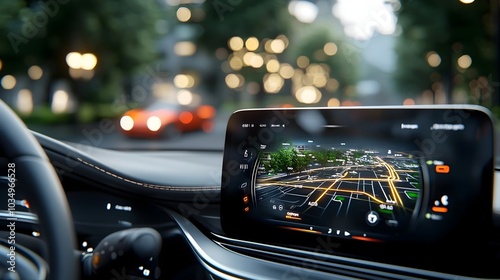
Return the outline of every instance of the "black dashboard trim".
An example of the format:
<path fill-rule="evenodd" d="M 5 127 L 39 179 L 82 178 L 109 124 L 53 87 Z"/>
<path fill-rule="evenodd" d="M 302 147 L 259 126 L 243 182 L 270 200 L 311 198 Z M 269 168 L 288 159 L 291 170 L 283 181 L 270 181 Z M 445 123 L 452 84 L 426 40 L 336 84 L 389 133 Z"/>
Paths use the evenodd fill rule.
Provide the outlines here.
<path fill-rule="evenodd" d="M 210 155 L 205 155 L 204 160 L 212 164 L 192 163 L 190 173 L 195 173 L 201 176 L 192 176 L 187 179 L 179 171 L 180 160 L 179 156 L 201 156 L 199 151 L 180 154 L 172 152 L 165 152 L 165 160 L 161 159 L 161 164 L 153 165 L 148 162 L 154 160 L 158 161 L 157 154 L 147 153 L 127 153 L 122 151 L 106 150 L 94 147 L 77 144 L 73 146 L 33 131 L 34 135 L 41 144 L 61 179 L 63 181 L 65 176 L 76 175 L 92 181 L 96 181 L 99 185 L 120 191 L 173 202 L 194 201 L 202 192 L 205 198 L 215 203 L 220 202 L 220 169 L 213 163 L 218 163 L 217 158 Z M 121 171 L 118 165 L 125 163 L 130 167 L 125 171 Z M 147 174 L 143 174 L 144 169 L 156 168 Z M 171 155 L 176 155 L 171 158 L 167 157 Z M 171 184 L 162 184 L 167 181 Z M 108 162 L 107 166 L 102 162 Z M 222 152 L 219 157 L 222 159 Z"/>
<path fill-rule="evenodd" d="M 229 250 L 221 246 L 208 237 L 202 232 L 190 221 L 180 214 L 174 211 L 168 210 L 167 212 L 177 224 L 185 238 L 202 264 L 210 271 L 214 270 L 223 275 L 227 275 L 231 278 L 256 279 L 285 279 L 284 272 L 297 270 L 298 268 L 292 266 L 247 256 Z M 306 268 L 299 268 L 302 274 L 306 272 L 310 279 L 360 279 L 339 275 L 334 275 L 327 273 Z"/>
<path fill-rule="evenodd" d="M 395 265 L 345 257 L 336 255 L 331 255 L 318 252 L 297 249 L 274 245 L 231 238 L 217 234 L 213 234 L 218 241 L 217 242 L 222 246 L 243 252 L 249 255 L 256 254 L 261 254 L 267 258 L 278 259 L 283 262 L 288 262 L 292 264 L 302 263 L 305 266 L 315 266 L 322 265 L 322 269 L 326 271 L 331 271 L 345 269 L 343 273 L 347 273 L 346 271 L 350 271 L 349 273 L 365 273 L 360 277 L 373 279 L 375 277 L 398 279 L 451 279 L 469 279 L 466 277 L 438 272 L 407 267 L 403 267 Z"/>
<path fill-rule="evenodd" d="M 395 265 L 320 253 L 291 248 L 229 238 L 222 235 L 211 233 L 211 237 L 202 231 L 188 219 L 175 211 L 167 210 L 167 212 L 178 226 L 187 241 L 202 264 L 210 271 L 214 271 L 233 277 L 248 279 L 282 279 L 287 274 L 291 277 L 314 279 L 420 279 L 470 279 L 468 277 L 414 268 L 403 267 Z M 319 265 L 325 268 L 316 269 Z"/>
<path fill-rule="evenodd" d="M 142 182 L 127 178 L 119 175 L 105 168 L 95 164 L 93 164 L 79 157 L 76 160 L 107 175 L 119 180 L 121 180 L 127 183 L 133 184 L 139 186 L 151 189 L 167 191 L 193 192 L 208 191 L 220 191 L 220 186 L 194 186 L 190 187 L 182 186 L 173 186 L 154 184 Z"/>

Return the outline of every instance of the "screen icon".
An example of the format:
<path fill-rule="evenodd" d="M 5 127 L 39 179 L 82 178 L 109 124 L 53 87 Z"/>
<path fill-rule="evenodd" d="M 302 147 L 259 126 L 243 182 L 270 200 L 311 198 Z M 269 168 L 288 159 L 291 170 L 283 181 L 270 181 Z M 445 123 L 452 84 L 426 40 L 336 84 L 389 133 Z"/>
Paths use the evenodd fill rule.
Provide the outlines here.
<path fill-rule="evenodd" d="M 437 173 L 446 174 L 450 172 L 450 167 L 447 165 L 436 165 L 436 168 L 435 169 Z"/>
<path fill-rule="evenodd" d="M 366 216 L 366 219 L 368 224 L 373 226 L 376 225 L 379 221 L 379 216 L 377 212 L 373 211 L 369 211 Z"/>
<path fill-rule="evenodd" d="M 249 168 L 248 164 L 240 164 L 240 169 L 243 170 L 247 170 Z"/>

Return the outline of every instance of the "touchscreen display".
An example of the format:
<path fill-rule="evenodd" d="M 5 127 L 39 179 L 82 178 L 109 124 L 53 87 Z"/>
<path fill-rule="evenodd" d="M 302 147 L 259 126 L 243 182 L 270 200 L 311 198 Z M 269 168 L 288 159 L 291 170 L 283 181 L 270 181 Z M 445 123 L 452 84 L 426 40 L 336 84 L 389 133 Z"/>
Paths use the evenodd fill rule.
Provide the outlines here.
<path fill-rule="evenodd" d="M 373 242 L 407 241 L 436 242 L 452 237 L 457 238 L 472 230 L 479 231 L 491 225 L 494 141 L 493 125 L 489 112 L 475 106 L 447 106 L 443 107 L 395 107 L 272 109 L 236 111 L 230 118 L 227 129 L 223 166 L 222 191 L 222 225 L 225 231 L 233 235 L 249 236 L 249 232 L 258 232 L 266 237 L 293 231 L 307 236 L 320 235 L 346 240 Z"/>

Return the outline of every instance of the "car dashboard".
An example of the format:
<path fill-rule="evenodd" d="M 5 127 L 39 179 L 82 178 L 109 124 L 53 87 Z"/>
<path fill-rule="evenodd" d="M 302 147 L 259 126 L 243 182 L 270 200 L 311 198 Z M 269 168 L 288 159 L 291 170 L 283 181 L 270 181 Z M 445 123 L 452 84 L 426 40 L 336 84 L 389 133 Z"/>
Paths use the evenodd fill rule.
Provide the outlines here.
<path fill-rule="evenodd" d="M 129 265 L 111 268 L 104 278 L 130 277 L 134 279 L 462 279 L 473 278 L 500 279 L 500 271 L 497 266 L 500 261 L 500 182 L 495 179 L 492 212 L 492 226 L 487 231 L 464 227 L 466 239 L 455 240 L 443 247 L 437 247 L 433 251 L 431 246 L 408 242 L 384 245 L 368 243 L 350 243 L 333 236 L 321 236 L 307 241 L 303 235 L 285 232 L 282 239 L 262 238 L 262 233 L 251 231 L 242 236 L 228 234 L 221 223 L 221 194 L 224 151 L 121 151 L 104 149 L 76 143 L 62 142 L 33 131 L 36 138 L 48 156 L 62 183 L 71 209 L 78 242 L 77 250 L 82 259 L 91 254 L 101 241 L 110 234 L 133 228 L 152 228 L 161 235 L 161 250 L 155 257 Z M 43 243 L 39 238 L 36 214 L 31 212 L 29 202 L 19 192 L 16 199 L 19 222 L 17 228 L 18 239 L 42 256 L 44 252 Z M 451 262 L 445 258 L 454 254 L 465 258 Z M 8 209 L 1 209 L 3 223 L 7 223 Z M 93 279 L 82 271 L 82 279 Z M 498 179 L 499 170 L 495 168 L 495 178 Z M 301 242 L 296 242 L 297 238 L 304 238 Z"/>

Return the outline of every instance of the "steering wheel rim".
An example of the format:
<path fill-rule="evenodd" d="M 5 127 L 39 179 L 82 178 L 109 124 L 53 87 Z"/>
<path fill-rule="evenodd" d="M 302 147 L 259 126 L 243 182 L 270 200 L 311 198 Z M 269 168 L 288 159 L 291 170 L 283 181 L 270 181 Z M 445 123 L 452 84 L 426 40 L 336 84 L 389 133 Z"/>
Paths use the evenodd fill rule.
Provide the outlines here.
<path fill-rule="evenodd" d="M 10 162 L 15 164 L 15 174 L 17 182 L 27 187 L 24 193 L 29 202 L 31 207 L 37 215 L 42 239 L 47 243 L 49 274 L 49 280 L 79 279 L 79 271 L 78 258 L 75 253 L 76 243 L 76 234 L 74 230 L 70 208 L 60 181 L 47 156 L 39 143 L 19 117 L 0 99 L 0 150 Z"/>

